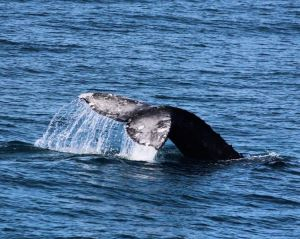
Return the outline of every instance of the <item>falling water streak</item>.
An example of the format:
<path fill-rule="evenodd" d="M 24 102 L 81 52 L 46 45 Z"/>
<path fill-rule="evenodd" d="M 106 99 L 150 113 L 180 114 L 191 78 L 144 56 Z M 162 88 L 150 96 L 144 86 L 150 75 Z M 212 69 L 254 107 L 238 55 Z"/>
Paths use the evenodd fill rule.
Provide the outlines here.
<path fill-rule="evenodd" d="M 86 104 L 79 100 L 74 100 L 60 109 L 51 120 L 47 129 L 43 136 L 35 142 L 36 146 L 58 151 L 83 154 L 98 154 L 107 155 L 117 153 L 118 156 L 132 160 L 136 160 L 154 162 L 157 151 L 155 148 L 141 145 L 133 141 L 128 135 L 124 126 L 120 123 L 104 116 L 100 115 L 94 111 Z"/>
<path fill-rule="evenodd" d="M 51 120 L 47 129 L 42 138 L 37 140 L 35 143 L 36 146 L 38 146 L 48 138 L 50 134 L 50 130 L 54 128 L 55 129 L 57 130 L 54 133 L 58 130 L 58 127 L 56 127 L 57 121 L 59 121 L 61 117 L 60 116 L 61 112 L 67 108 L 68 106 L 74 104 L 72 103 L 76 103 L 73 101 L 69 104 L 65 105 L 62 107 L 60 109 L 54 116 Z"/>

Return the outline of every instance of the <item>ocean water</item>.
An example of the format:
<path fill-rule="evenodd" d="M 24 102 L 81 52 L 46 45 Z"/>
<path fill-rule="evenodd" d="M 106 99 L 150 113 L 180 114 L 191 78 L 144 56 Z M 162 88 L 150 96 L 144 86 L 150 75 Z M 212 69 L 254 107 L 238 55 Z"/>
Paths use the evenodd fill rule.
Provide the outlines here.
<path fill-rule="evenodd" d="M 300 233 L 300 60 L 300 2 L 296 1 L 97 1 L 88 0 L 57 1 L 0 1 L 0 238 L 243 238 L 300 238 Z M 80 93 L 95 91 L 110 92 L 155 104 L 168 104 L 192 111 L 206 121 L 245 157 L 241 160 L 210 164 L 187 162 L 169 141 L 158 153 L 156 160 L 134 161 L 110 150 L 91 151 L 81 148 L 75 136 L 72 140 L 76 152 L 59 148 L 46 149 L 35 142 L 43 137 L 53 116 L 64 106 L 76 107 L 75 101 Z M 98 123 L 106 129 L 111 124 L 97 119 L 95 125 L 88 125 L 97 136 Z M 119 140 L 102 137 L 107 146 Z M 147 156 L 147 152 L 139 151 L 140 155 Z M 51 145 L 62 138 L 54 138 Z"/>

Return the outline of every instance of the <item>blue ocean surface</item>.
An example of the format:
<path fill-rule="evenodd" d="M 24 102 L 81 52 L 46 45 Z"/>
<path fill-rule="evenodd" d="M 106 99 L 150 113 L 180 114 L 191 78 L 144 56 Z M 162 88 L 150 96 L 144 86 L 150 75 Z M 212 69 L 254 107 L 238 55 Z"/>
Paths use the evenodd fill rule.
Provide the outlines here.
<path fill-rule="evenodd" d="M 269 0 L 265 1 L 123 1 L 68 0 L 62 1 L 22 0 L 0 1 L 0 238 L 227 238 L 300 238 L 300 1 Z M 114 93 L 154 104 L 165 104 L 183 108 L 195 113 L 209 124 L 243 155 L 244 159 L 215 163 L 188 162 L 169 141 L 159 153 L 159 160 L 152 162 L 130 160 L 115 154 L 93 154 L 65 152 L 38 147 L 35 143 L 45 133 L 52 118 L 61 108 L 75 101 L 81 93 L 98 91 Z"/>

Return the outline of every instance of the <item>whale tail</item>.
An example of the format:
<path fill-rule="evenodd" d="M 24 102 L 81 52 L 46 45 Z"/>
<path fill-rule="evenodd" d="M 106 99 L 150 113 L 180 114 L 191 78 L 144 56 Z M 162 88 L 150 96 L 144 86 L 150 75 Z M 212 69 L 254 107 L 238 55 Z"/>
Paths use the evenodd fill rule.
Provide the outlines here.
<path fill-rule="evenodd" d="M 225 159 L 235 159 L 242 156 L 207 124 L 196 115 L 183 109 L 169 106 L 154 106 L 124 97 L 106 93 L 86 93 L 78 96 L 83 100 L 95 111 L 100 114 L 118 121 L 126 123 L 126 132 L 134 141 L 142 145 L 151 146 L 158 150 L 162 147 L 168 138 L 172 141 L 183 154 L 188 157 L 209 161 L 213 161 Z"/>

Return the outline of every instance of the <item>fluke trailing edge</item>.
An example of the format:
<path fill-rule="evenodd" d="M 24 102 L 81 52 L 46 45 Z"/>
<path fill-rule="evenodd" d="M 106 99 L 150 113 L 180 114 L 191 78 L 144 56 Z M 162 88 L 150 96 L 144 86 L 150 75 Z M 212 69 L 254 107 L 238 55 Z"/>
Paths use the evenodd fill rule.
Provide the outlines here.
<path fill-rule="evenodd" d="M 224 139 L 212 129 L 212 128 L 196 115 L 183 109 L 170 106 L 154 106 L 124 97 L 106 93 L 86 93 L 78 96 L 83 100 L 95 111 L 100 114 L 118 121 L 126 123 L 126 130 L 129 136 L 136 142 L 140 144 L 153 147 L 158 150 L 162 147 L 168 138 L 172 141 L 185 156 L 192 158 L 210 161 L 241 158 L 241 154 L 234 150 L 232 146 L 226 143 Z"/>

